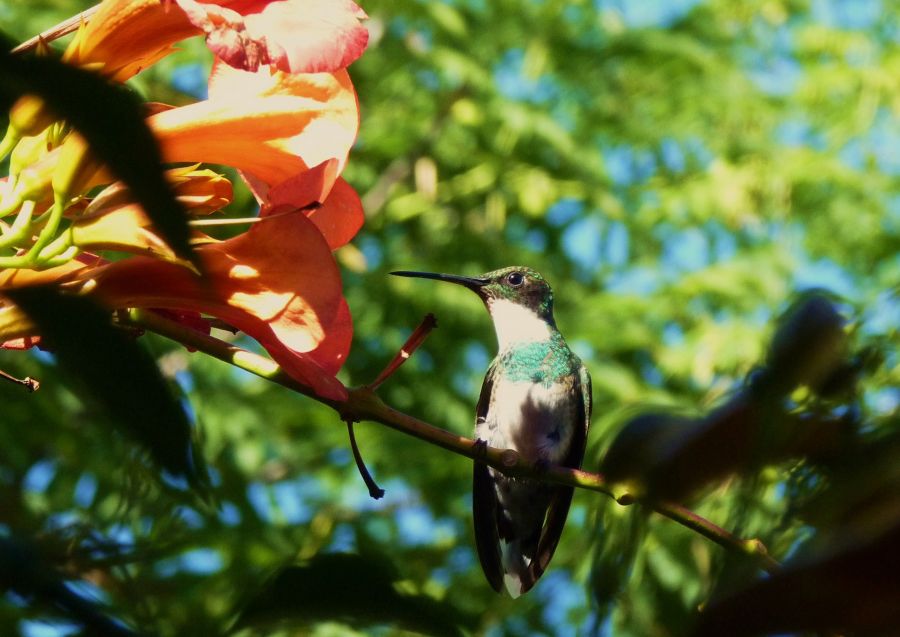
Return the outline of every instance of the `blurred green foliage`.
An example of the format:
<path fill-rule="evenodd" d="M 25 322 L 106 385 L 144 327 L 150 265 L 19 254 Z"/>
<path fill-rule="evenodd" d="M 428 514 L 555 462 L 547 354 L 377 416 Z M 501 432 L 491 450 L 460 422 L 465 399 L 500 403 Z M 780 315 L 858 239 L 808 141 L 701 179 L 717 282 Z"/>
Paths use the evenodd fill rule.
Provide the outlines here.
<path fill-rule="evenodd" d="M 417 1 L 368 0 L 371 47 L 350 69 L 362 106 L 362 130 L 345 175 L 363 196 L 368 222 L 353 244 L 339 253 L 356 336 L 342 380 L 355 385 L 371 381 L 426 312 L 436 313 L 440 327 L 379 392 L 390 405 L 461 434 L 470 435 L 478 387 L 496 345 L 487 314 L 466 290 L 386 276 L 400 268 L 475 274 L 509 264 L 530 264 L 553 282 L 558 325 L 594 375 L 595 414 L 584 468 L 595 470 L 619 427 L 648 405 L 694 416 L 725 400 L 765 358 L 776 319 L 797 292 L 823 286 L 841 297 L 853 351 L 868 353 L 858 389 L 825 408 L 853 411 L 862 445 L 876 444 L 897 429 L 900 401 L 898 351 L 900 256 L 900 44 L 900 17 L 888 1 L 728 0 L 661 2 L 495 0 Z M 124 619 L 151 634 L 222 634 L 277 568 L 327 552 L 379 554 L 393 562 L 400 591 L 448 601 L 476 634 L 519 635 L 589 633 L 640 637 L 681 634 L 709 596 L 743 587 L 758 575 L 751 564 L 672 522 L 587 492 L 577 492 L 567 528 L 550 569 L 533 592 L 517 601 L 494 595 L 479 572 L 470 526 L 469 461 L 367 422 L 356 426 L 359 445 L 386 498 L 372 502 L 353 464 L 343 423 L 327 408 L 157 338 L 142 340 L 190 406 L 218 503 L 206 507 L 170 478 L 159 478 L 132 444 L 95 426 L 96 415 L 67 388 L 50 356 L 2 352 L 0 368 L 42 380 L 34 396 L 9 383 L 0 383 L 0 532 L 32 537 L 47 560 Z M 850 495 L 820 497 L 831 473 L 794 460 L 707 489 L 689 503 L 701 514 L 742 537 L 758 537 L 779 560 L 813 547 Z M 22 40 L 90 4 L 62 1 L 0 4 L 0 29 Z M 177 98 L 206 64 L 192 47 L 168 67 L 134 83 L 137 89 Z M 34 635 L 53 614 L 10 592 L 0 603 L 0 633 Z M 365 634 L 338 622 L 310 629 L 315 635 Z M 865 494 L 879 475 L 868 473 L 851 491 Z"/>

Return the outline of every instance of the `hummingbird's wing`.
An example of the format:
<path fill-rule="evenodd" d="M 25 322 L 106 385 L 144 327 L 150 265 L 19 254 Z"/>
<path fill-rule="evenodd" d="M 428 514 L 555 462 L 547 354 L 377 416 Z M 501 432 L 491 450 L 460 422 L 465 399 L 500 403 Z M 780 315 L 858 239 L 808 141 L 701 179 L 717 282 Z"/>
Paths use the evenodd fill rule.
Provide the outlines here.
<path fill-rule="evenodd" d="M 574 487 L 554 487 L 545 522 L 535 554 L 529 565 L 527 577 L 522 580 L 522 593 L 527 592 L 543 574 L 555 551 L 564 527 L 574 491 Z M 572 468 L 581 468 L 586 445 L 587 434 L 590 424 L 592 405 L 592 388 L 590 375 L 582 363 L 579 368 L 576 392 L 580 391 L 582 398 L 580 408 L 576 410 L 576 422 L 573 439 L 568 453 L 562 464 Z"/>
<path fill-rule="evenodd" d="M 476 459 L 473 465 L 473 508 L 474 530 L 478 555 L 484 573 L 493 590 L 500 592 L 503 586 L 504 570 L 502 564 L 497 523 L 497 497 L 495 489 L 495 482 L 490 475 L 488 466 Z M 492 364 L 486 375 L 476 409 L 476 423 L 481 424 L 485 420 L 489 405 L 494 382 L 494 365 Z"/>

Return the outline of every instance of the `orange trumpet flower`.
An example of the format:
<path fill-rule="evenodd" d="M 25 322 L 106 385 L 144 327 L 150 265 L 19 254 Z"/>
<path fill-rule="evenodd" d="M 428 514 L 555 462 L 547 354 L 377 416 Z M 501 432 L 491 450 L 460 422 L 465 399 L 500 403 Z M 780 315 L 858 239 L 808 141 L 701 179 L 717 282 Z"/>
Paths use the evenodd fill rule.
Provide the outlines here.
<path fill-rule="evenodd" d="M 9 187 L 0 190 L 7 215 L 15 212 L 22 228 L 1 221 L 9 262 L 28 266 L 0 270 L 0 290 L 49 282 L 93 297 L 110 309 L 135 307 L 157 310 L 196 329 L 208 330 L 207 316 L 220 319 L 257 340 L 283 369 L 325 398 L 345 400 L 346 388 L 334 377 L 347 357 L 353 325 L 332 251 L 348 242 L 360 228 L 364 217 L 359 196 L 340 176 L 359 129 L 358 99 L 345 67 L 364 51 L 368 36 L 360 21 L 366 14 L 350 0 L 106 0 L 82 24 L 63 58 L 122 82 L 167 55 L 178 40 L 203 33 L 217 57 L 209 82 L 209 98 L 177 109 L 159 105 L 145 120 L 157 138 L 165 162 L 206 162 L 237 167 L 260 202 L 260 219 L 241 235 L 222 241 L 194 232 L 195 250 L 203 271 L 203 278 L 172 252 L 121 183 L 112 183 L 91 201 L 84 196 L 88 188 L 111 182 L 111 172 L 97 163 L 82 136 L 69 130 L 52 145 L 29 141 L 52 121 L 36 98 L 23 98 L 14 110 L 8 147 L 16 149 Z M 221 177 L 194 165 L 170 170 L 167 176 L 188 214 L 210 214 L 231 201 L 231 184 Z M 40 342 L 30 318 L 0 296 L 0 345 L 26 348 Z M 52 255 L 55 260 L 28 262 L 18 256 L 32 241 L 28 220 L 43 218 L 52 201 L 59 230 L 36 250 L 37 256 Z M 132 255 L 113 262 L 80 250 L 128 252 Z"/>
<path fill-rule="evenodd" d="M 359 115 L 356 94 L 346 72 L 293 75 L 265 68 L 255 72 L 242 71 L 217 62 L 210 77 L 208 100 L 161 112 L 149 117 L 148 123 L 159 141 L 164 158 L 168 161 L 202 161 L 233 166 L 271 187 L 331 159 L 337 160 L 334 176 L 342 169 L 358 131 Z M 333 182 L 333 177 L 322 186 L 326 196 Z"/>

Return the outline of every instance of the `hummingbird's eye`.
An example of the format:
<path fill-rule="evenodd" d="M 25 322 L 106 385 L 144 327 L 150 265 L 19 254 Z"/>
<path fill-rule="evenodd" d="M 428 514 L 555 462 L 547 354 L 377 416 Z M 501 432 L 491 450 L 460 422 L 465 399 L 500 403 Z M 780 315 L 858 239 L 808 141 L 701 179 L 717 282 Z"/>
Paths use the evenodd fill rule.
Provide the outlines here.
<path fill-rule="evenodd" d="M 507 280 L 508 284 L 514 287 L 521 286 L 524 281 L 524 275 L 520 272 L 512 272 L 507 276 Z"/>

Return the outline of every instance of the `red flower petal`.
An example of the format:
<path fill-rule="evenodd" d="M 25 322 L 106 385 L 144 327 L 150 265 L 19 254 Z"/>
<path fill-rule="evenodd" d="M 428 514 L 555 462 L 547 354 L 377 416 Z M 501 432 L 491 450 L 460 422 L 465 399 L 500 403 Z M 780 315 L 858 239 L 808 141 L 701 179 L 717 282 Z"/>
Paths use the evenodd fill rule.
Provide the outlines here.
<path fill-rule="evenodd" d="M 358 22 L 368 16 L 352 0 L 235 0 L 219 2 L 208 2 L 201 0 L 175 0 L 193 24 L 206 33 L 209 48 L 231 66 L 254 72 L 265 64 L 289 73 L 311 73 L 335 71 L 346 67 L 361 55 L 368 43 L 368 31 Z"/>
<path fill-rule="evenodd" d="M 339 248 L 349 242 L 361 228 L 364 221 L 364 214 L 361 201 L 355 190 L 341 177 L 335 182 L 330 194 L 322 205 L 312 210 L 309 217 L 322 233 L 332 250 Z"/>
<path fill-rule="evenodd" d="M 344 336 L 352 332 L 352 319 L 349 307 L 345 299 L 341 298 L 340 304 L 331 325 L 330 329 L 326 331 L 325 338 L 314 351 L 310 352 L 310 356 L 327 372 L 335 375 L 346 360 L 350 346 L 350 339 Z"/>
<path fill-rule="evenodd" d="M 257 224 L 243 234 L 223 242 L 199 247 L 197 251 L 208 277 L 203 281 L 186 268 L 148 257 L 135 257 L 113 263 L 88 274 L 85 279 L 93 279 L 94 293 L 110 307 L 136 307 L 192 310 L 219 317 L 257 340 L 286 371 L 324 397 L 334 400 L 346 400 L 346 389 L 334 377 L 349 349 L 352 331 L 344 312 L 339 271 L 328 246 L 315 226 L 301 214 L 273 217 Z"/>
<path fill-rule="evenodd" d="M 41 336 L 29 336 L 27 337 L 22 337 L 5 341 L 0 344 L 0 349 L 17 350 L 23 351 L 40 345 L 41 341 Z"/>
<path fill-rule="evenodd" d="M 264 184 L 256 184 L 252 178 L 248 180 L 255 195 L 262 205 L 260 216 L 267 216 L 306 208 L 306 214 L 316 225 L 325 237 L 333 251 L 349 242 L 360 229 L 364 221 L 364 214 L 360 198 L 353 188 L 342 178 L 335 179 L 333 171 L 337 161 L 331 160 L 268 189 Z M 326 185 L 331 192 L 325 191 Z"/>
<path fill-rule="evenodd" d="M 299 173 L 271 187 L 257 179 L 251 173 L 242 173 L 242 177 L 250 188 L 261 207 L 260 214 L 262 216 L 300 209 L 325 201 L 328 196 L 338 174 L 339 162 L 335 159 L 330 159 L 305 171 Z"/>

